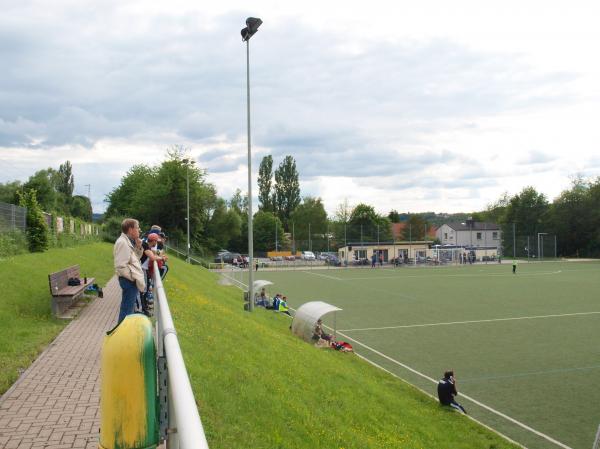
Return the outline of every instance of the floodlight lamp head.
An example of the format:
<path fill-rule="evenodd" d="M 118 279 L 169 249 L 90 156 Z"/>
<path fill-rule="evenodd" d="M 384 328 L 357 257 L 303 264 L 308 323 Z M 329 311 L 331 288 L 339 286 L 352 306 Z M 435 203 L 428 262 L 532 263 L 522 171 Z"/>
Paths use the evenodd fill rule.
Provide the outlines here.
<path fill-rule="evenodd" d="M 246 27 L 241 30 L 241 33 L 243 41 L 247 41 L 255 34 L 262 23 L 262 19 L 250 17 L 246 19 Z"/>

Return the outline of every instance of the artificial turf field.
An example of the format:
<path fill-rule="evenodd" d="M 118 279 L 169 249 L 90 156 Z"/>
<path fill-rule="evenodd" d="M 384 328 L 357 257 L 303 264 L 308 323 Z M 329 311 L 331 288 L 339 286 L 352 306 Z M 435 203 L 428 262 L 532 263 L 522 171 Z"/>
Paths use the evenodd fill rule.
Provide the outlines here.
<path fill-rule="evenodd" d="M 295 308 L 310 300 L 323 300 L 344 309 L 336 317 L 338 338 L 351 342 L 357 353 L 431 394 L 435 394 L 435 382 L 447 368 L 455 370 L 459 392 L 458 401 L 477 419 L 529 448 L 591 449 L 600 419 L 600 262 L 538 262 L 519 264 L 516 276 L 512 274 L 510 265 L 500 264 L 441 267 L 334 269 L 312 269 L 288 271 L 259 271 L 254 278 L 274 281 L 269 293 L 281 292 L 288 296 L 290 305 Z M 333 316 L 328 316 L 324 321 L 333 327 Z"/>

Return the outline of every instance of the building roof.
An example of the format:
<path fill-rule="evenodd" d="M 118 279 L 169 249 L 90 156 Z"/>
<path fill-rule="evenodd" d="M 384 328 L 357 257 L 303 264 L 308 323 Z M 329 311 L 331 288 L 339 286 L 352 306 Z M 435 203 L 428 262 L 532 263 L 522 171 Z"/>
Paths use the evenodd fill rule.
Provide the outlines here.
<path fill-rule="evenodd" d="M 464 222 L 453 222 L 451 223 L 446 223 L 446 225 L 456 231 L 467 231 L 471 230 L 475 231 L 488 230 L 501 230 L 498 224 L 490 222 L 472 222 L 472 226 Z"/>

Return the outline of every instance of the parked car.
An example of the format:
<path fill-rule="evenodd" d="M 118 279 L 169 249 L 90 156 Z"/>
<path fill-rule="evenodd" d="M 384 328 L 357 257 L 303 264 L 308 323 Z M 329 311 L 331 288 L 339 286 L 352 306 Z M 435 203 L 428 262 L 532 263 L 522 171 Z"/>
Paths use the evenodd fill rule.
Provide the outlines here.
<path fill-rule="evenodd" d="M 341 266 L 342 263 L 341 262 L 337 256 L 333 255 L 329 255 L 325 262 L 326 262 L 327 265 L 337 266 Z"/>
<path fill-rule="evenodd" d="M 269 258 L 271 259 L 269 260 L 274 261 L 283 261 L 283 257 L 281 256 L 273 256 Z"/>
<path fill-rule="evenodd" d="M 235 253 L 227 252 L 226 253 L 222 253 L 218 254 L 215 258 L 215 262 L 219 263 L 223 263 L 232 264 L 234 260 L 241 261 L 241 257 L 242 257 L 239 253 Z"/>
<path fill-rule="evenodd" d="M 297 258 L 293 255 L 288 255 L 290 256 L 286 256 L 283 258 L 287 261 L 295 261 L 296 259 Z"/>
<path fill-rule="evenodd" d="M 309 260 L 313 261 L 317 259 L 312 251 L 303 251 L 302 254 L 302 259 L 305 260 Z"/>

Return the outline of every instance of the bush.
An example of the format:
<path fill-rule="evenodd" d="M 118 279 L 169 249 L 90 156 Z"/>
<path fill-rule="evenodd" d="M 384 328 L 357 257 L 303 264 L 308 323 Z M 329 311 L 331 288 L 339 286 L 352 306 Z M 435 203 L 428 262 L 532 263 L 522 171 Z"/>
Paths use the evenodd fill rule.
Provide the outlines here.
<path fill-rule="evenodd" d="M 27 229 L 26 233 L 30 252 L 42 252 L 48 249 L 48 228 L 46 222 L 36 198 L 36 194 L 35 190 L 26 190 L 28 191 L 18 192 L 20 206 L 27 208 L 26 221 Z"/>
<path fill-rule="evenodd" d="M 5 258 L 20 254 L 27 252 L 28 247 L 26 235 L 23 232 L 16 230 L 12 231 L 2 232 L 0 234 L 0 258 Z"/>
<path fill-rule="evenodd" d="M 121 233 L 121 224 L 125 217 L 118 217 L 114 216 L 109 218 L 105 221 L 103 230 L 102 235 L 102 239 L 107 242 L 113 243 L 117 240 Z"/>

